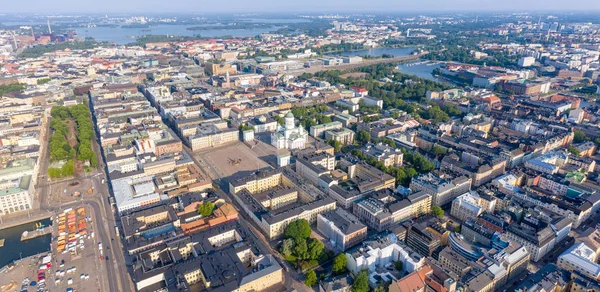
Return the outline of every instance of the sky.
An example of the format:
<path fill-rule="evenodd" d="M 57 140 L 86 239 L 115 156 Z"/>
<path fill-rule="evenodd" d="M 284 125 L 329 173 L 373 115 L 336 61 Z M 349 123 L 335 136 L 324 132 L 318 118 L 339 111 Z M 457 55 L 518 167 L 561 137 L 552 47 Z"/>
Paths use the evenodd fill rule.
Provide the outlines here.
<path fill-rule="evenodd" d="M 251 13 L 266 12 L 375 12 L 379 11 L 392 12 L 429 11 L 433 12 L 450 11 L 585 11 L 600 10 L 600 0 L 409 0 L 303 0 L 299 1 L 281 0 L 223 0 L 219 1 L 211 0 L 24 0 L 18 1 L 2 0 L 0 13 L 136 13 L 201 13 L 246 12 Z"/>

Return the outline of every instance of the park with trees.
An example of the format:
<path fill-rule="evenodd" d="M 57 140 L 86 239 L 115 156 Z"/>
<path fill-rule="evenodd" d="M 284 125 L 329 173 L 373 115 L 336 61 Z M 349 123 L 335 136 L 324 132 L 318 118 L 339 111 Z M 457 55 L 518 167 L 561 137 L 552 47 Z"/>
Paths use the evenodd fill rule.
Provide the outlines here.
<path fill-rule="evenodd" d="M 304 219 L 299 219 L 292 222 L 284 229 L 284 239 L 282 242 L 279 250 L 286 260 L 294 266 L 303 270 L 309 269 L 316 266 L 321 262 L 327 261 L 330 257 L 329 251 L 325 249 L 324 245 L 320 240 L 310 237 L 311 231 L 312 233 L 309 223 Z"/>
<path fill-rule="evenodd" d="M 450 89 L 451 86 L 433 81 L 398 72 L 396 70 L 396 64 L 392 63 L 384 63 L 358 68 L 357 71 L 367 73 L 365 77 L 357 78 L 349 77 L 345 78 L 341 77 L 347 71 L 335 70 L 330 70 L 316 73 L 313 75 L 305 73 L 301 77 L 305 79 L 316 78 L 330 82 L 332 84 L 342 84 L 346 86 L 355 86 L 363 88 L 369 91 L 369 96 L 382 100 L 384 110 L 399 109 L 411 114 L 416 120 L 421 118 L 430 120 L 435 123 L 446 122 L 452 117 L 463 115 L 455 105 L 447 105 L 441 107 L 435 103 L 424 100 L 427 91 L 433 91 L 435 92 Z M 361 107 L 361 111 L 369 113 L 379 112 L 378 108 L 373 108 Z M 383 83 L 378 81 L 383 77 L 391 78 L 392 82 Z M 428 106 L 421 106 L 429 102 Z"/>
<path fill-rule="evenodd" d="M 62 106 L 54 106 L 51 110 L 50 128 L 52 129 L 52 134 L 49 139 L 49 148 L 50 162 L 61 167 L 50 167 L 48 170 L 49 177 L 54 178 L 73 176 L 76 171 L 78 163 L 88 162 L 91 167 L 95 167 L 98 162 L 96 154 L 92 147 L 92 139 L 94 139 L 94 132 L 89 109 L 86 104 L 80 104 L 69 108 Z"/>

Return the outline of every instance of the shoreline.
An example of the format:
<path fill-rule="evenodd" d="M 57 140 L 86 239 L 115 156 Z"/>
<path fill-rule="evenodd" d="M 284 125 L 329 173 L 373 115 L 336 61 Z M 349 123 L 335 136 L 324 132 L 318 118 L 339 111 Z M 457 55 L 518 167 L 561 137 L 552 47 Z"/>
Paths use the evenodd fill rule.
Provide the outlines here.
<path fill-rule="evenodd" d="M 15 219 L 8 222 L 2 222 L 2 227 L 0 227 L 0 231 L 14 227 L 21 225 L 43 220 L 48 219 L 52 217 L 52 214 L 39 214 L 41 215 L 36 215 L 29 217 L 25 218 L 27 219 L 26 221 L 24 217 L 23 220 L 19 220 L 21 216 L 20 216 Z"/>

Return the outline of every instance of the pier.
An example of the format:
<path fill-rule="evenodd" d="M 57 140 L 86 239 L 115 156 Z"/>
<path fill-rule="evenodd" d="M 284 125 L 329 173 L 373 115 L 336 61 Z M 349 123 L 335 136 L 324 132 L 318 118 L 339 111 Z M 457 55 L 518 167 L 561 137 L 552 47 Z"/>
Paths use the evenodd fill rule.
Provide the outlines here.
<path fill-rule="evenodd" d="M 21 241 L 24 241 L 49 234 L 52 232 L 52 227 L 50 226 L 35 230 L 34 231 L 24 232 L 21 237 Z"/>

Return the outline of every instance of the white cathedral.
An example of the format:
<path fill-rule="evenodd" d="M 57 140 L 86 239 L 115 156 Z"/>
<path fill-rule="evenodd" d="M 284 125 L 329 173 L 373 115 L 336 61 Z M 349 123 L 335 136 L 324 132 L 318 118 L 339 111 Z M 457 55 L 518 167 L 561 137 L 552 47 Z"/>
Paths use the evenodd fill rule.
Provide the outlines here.
<path fill-rule="evenodd" d="M 276 132 L 272 133 L 271 138 L 271 144 L 278 149 L 304 149 L 307 141 L 308 134 L 304 128 L 300 127 L 296 128 L 294 115 L 290 111 L 284 118 L 285 122 L 283 127 L 279 127 Z"/>

